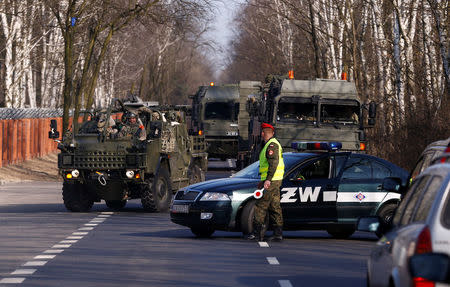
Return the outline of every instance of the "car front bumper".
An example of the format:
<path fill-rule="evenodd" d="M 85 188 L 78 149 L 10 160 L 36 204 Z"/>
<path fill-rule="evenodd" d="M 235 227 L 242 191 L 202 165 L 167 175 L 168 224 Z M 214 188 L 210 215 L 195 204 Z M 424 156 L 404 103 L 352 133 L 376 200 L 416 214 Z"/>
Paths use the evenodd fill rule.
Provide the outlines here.
<path fill-rule="evenodd" d="M 198 201 L 181 201 L 175 200 L 171 207 L 170 213 L 171 221 L 177 224 L 189 227 L 210 227 L 216 230 L 227 230 L 229 225 L 232 210 L 231 201 L 206 201 L 202 202 Z"/>

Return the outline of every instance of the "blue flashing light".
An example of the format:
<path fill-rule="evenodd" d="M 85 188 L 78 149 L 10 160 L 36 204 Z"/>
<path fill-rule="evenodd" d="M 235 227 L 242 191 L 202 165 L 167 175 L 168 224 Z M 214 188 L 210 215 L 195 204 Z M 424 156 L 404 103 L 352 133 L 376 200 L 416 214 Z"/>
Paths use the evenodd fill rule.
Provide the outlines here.
<path fill-rule="evenodd" d="M 342 143 L 340 142 L 330 142 L 329 145 L 332 151 L 333 150 L 338 150 L 342 149 Z"/>
<path fill-rule="evenodd" d="M 342 143 L 340 142 L 293 142 L 292 141 L 291 146 L 293 149 L 301 151 L 306 150 L 317 150 L 336 151 L 342 149 Z"/>

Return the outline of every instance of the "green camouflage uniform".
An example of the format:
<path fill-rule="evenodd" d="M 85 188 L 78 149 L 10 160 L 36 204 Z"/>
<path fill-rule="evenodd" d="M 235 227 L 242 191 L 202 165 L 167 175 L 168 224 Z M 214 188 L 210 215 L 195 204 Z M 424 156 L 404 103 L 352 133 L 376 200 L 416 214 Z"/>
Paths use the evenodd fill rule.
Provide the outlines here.
<path fill-rule="evenodd" d="M 266 157 L 269 164 L 269 167 L 266 180 L 272 181 L 268 190 L 264 190 L 263 197 L 256 201 L 255 208 L 254 220 L 255 224 L 262 225 L 264 224 L 265 219 L 267 211 L 269 212 L 269 216 L 274 226 L 283 226 L 283 222 L 282 211 L 280 204 L 280 189 L 282 180 L 277 180 L 273 181 L 271 180 L 274 175 L 278 165 L 279 161 L 279 146 L 275 143 L 271 143 L 268 147 L 266 151 Z"/>
<path fill-rule="evenodd" d="M 135 124 L 133 124 L 129 123 L 123 126 L 119 132 L 118 135 L 119 138 L 133 138 L 135 137 L 142 141 L 146 139 L 146 134 L 145 129 L 141 129 L 140 127 L 142 124 L 139 119 Z"/>

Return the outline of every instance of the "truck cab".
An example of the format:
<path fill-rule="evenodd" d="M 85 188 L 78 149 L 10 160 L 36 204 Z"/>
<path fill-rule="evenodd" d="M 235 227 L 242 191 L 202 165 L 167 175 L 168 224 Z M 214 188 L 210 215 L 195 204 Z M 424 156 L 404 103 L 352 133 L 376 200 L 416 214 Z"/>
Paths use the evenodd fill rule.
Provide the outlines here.
<path fill-rule="evenodd" d="M 271 123 L 276 129 L 276 136 L 285 151 L 291 151 L 290 143 L 294 141 L 337 141 L 342 142 L 342 150 L 364 152 L 366 139 L 363 121 L 363 109 L 369 110 L 369 125 L 373 125 L 375 120 L 375 102 L 365 106 L 361 102 L 354 83 L 340 80 L 331 80 L 319 79 L 311 81 L 305 80 L 284 79 L 279 77 L 274 77 L 263 86 L 260 93 L 249 99 L 248 110 L 250 114 L 248 156 L 251 162 L 256 160 L 259 145 L 261 141 L 260 132 L 261 134 L 260 124 L 264 122 Z"/>
<path fill-rule="evenodd" d="M 223 160 L 230 158 L 234 158 L 237 153 L 238 141 L 239 92 L 238 85 L 221 85 L 219 86 L 201 86 L 196 94 L 192 96 L 193 102 L 191 129 L 194 134 L 204 135 L 208 146 L 208 155 L 212 158 L 219 158 Z"/>

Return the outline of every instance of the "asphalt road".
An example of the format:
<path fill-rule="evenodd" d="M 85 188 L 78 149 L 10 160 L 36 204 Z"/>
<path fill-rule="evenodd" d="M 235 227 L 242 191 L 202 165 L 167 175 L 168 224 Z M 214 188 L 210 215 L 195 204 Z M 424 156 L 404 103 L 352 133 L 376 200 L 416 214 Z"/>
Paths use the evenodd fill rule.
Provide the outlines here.
<path fill-rule="evenodd" d="M 213 286 L 365 286 L 366 259 L 376 241 L 375 236 L 362 233 L 357 233 L 347 240 L 333 240 L 326 232 L 316 231 L 286 232 L 283 243 L 270 243 L 266 246 L 243 240 L 240 233 L 216 232 L 211 239 L 196 239 L 188 229 L 170 222 L 168 214 L 155 214 L 142 212 L 139 201 L 130 201 L 122 212 L 112 212 L 103 204 L 95 204 L 90 213 L 73 213 L 66 211 L 61 198 L 61 183 L 34 182 L 30 183 L 0 185 L 0 286 Z M 228 177 L 230 171 L 211 169 L 206 178 Z"/>

